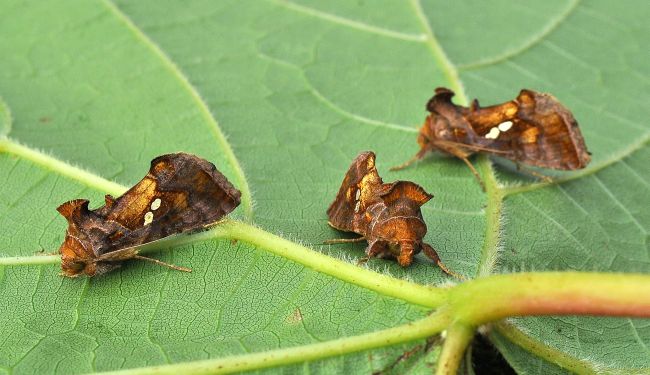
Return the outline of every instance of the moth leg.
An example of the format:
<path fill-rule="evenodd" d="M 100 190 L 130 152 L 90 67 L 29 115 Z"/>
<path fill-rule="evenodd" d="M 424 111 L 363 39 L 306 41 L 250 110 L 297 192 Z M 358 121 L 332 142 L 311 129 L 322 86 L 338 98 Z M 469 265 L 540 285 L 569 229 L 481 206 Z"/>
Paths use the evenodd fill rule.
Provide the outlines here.
<path fill-rule="evenodd" d="M 134 255 L 133 258 L 147 261 L 166 267 L 176 270 L 186 272 L 192 272 L 192 270 L 188 268 L 174 265 L 155 259 L 138 255 Z"/>
<path fill-rule="evenodd" d="M 353 243 L 365 241 L 367 239 L 363 236 L 362 236 L 358 238 L 346 239 L 332 239 L 324 241 L 323 244 L 332 244 L 349 243 Z"/>
<path fill-rule="evenodd" d="M 425 255 L 434 261 L 441 270 L 446 273 L 460 280 L 467 280 L 464 276 L 458 274 L 448 269 L 444 263 L 441 260 L 439 256 L 435 250 L 429 245 L 425 243 L 421 243 L 421 247 Z"/>
<path fill-rule="evenodd" d="M 472 164 L 467 158 L 468 157 L 461 156 L 457 156 L 468 166 L 480 185 L 484 193 L 486 190 L 486 188 L 484 183 L 478 172 Z"/>
<path fill-rule="evenodd" d="M 381 258 L 387 255 L 389 256 L 391 255 L 385 242 L 383 242 L 375 240 L 375 241 L 371 242 L 366 249 L 366 253 L 369 259 L 370 258 L 377 257 Z"/>
<path fill-rule="evenodd" d="M 523 166 L 519 163 L 516 163 L 517 170 L 523 172 L 540 179 L 541 180 L 548 183 L 552 183 L 553 179 L 550 177 L 537 172 L 531 169 L 527 168 Z"/>
<path fill-rule="evenodd" d="M 483 181 L 478 172 L 469 160 L 468 157 L 469 154 L 460 148 L 458 147 L 445 147 L 444 150 L 454 156 L 462 160 L 469 168 L 477 180 L 481 187 L 484 192 L 486 191 L 485 185 Z"/>
<path fill-rule="evenodd" d="M 359 266 L 363 265 L 368 262 L 370 258 L 368 257 L 362 257 L 364 258 L 360 258 L 357 262 L 357 266 Z"/>
<path fill-rule="evenodd" d="M 424 157 L 424 155 L 426 152 L 426 150 L 420 150 L 420 151 L 407 161 L 399 165 L 390 168 L 389 170 L 391 171 L 395 171 L 403 169 L 420 160 Z"/>

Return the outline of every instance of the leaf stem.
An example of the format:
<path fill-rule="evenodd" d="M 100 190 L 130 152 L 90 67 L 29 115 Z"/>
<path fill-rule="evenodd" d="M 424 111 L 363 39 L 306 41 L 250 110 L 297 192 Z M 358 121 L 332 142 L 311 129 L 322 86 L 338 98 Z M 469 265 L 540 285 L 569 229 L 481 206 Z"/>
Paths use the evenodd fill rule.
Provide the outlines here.
<path fill-rule="evenodd" d="M 490 338 L 494 341 L 499 341 L 500 337 L 494 337 L 498 334 L 512 343 L 531 353 L 544 359 L 547 361 L 574 373 L 581 375 L 595 375 L 598 371 L 588 362 L 572 357 L 557 349 L 549 346 L 532 338 L 528 335 L 522 332 L 515 326 L 504 321 L 502 321 L 493 325 L 493 329 L 490 332 Z"/>
<path fill-rule="evenodd" d="M 34 255 L 36 256 L 14 257 L 0 257 L 0 266 L 6 266 L 29 265 L 37 265 L 56 264 L 60 263 L 61 259 L 59 255 Z"/>
<path fill-rule="evenodd" d="M 226 238 L 240 240 L 251 244 L 257 247 L 296 262 L 319 272 L 335 277 L 339 279 L 377 292 L 385 295 L 423 306 L 434 308 L 443 304 L 447 293 L 444 289 L 414 283 L 383 275 L 362 267 L 336 259 L 260 229 L 254 226 L 238 221 L 226 220 L 202 235 L 218 238 Z M 198 236 L 192 236 L 192 241 L 199 241 L 203 238 Z M 185 236 L 179 240 L 189 239 Z"/>
<path fill-rule="evenodd" d="M 456 322 L 447 329 L 445 338 L 441 353 L 438 359 L 436 374 L 439 375 L 453 375 L 457 374 L 460 363 L 466 350 L 474 335 L 475 327 L 470 326 L 460 322 Z"/>
<path fill-rule="evenodd" d="M 0 137 L 0 153 L 5 152 L 15 155 L 41 166 L 46 169 L 53 171 L 59 174 L 77 181 L 89 187 L 115 195 L 120 195 L 125 192 L 127 188 L 114 182 L 102 178 L 95 174 L 89 172 L 31 148 L 22 145 L 16 141 L 9 138 Z"/>
<path fill-rule="evenodd" d="M 484 277 L 492 274 L 497 263 L 500 246 L 502 215 L 502 209 L 504 196 L 503 191 L 498 185 L 494 170 L 491 160 L 485 155 L 479 155 L 477 164 L 485 183 L 487 197 L 486 216 L 486 223 L 485 236 L 481 252 L 481 256 L 477 272 L 477 278 Z"/>
<path fill-rule="evenodd" d="M 466 105 L 469 103 L 456 68 L 445 53 L 437 39 L 422 7 L 420 0 L 411 0 L 410 5 L 419 21 L 426 36 L 425 42 L 432 52 L 433 56 L 452 89 L 456 94 L 461 104 Z"/>
<path fill-rule="evenodd" d="M 450 294 L 449 304 L 443 305 L 434 313 L 420 320 L 392 328 L 351 337 L 303 346 L 208 360 L 140 368 L 111 372 L 110 374 L 134 375 L 139 374 L 171 374 L 182 373 L 191 375 L 236 372 L 317 360 L 329 357 L 392 345 L 429 337 L 450 326 L 449 333 L 440 358 L 451 366 L 459 366 L 453 363 L 470 341 L 473 327 L 510 316 L 539 315 L 596 315 L 650 317 L 650 275 L 566 272 L 568 273 L 528 273 L 492 276 L 462 284 L 442 292 Z M 238 222 L 230 222 L 206 233 L 214 233 L 219 228 L 234 235 L 249 226 Z M 253 228 L 249 236 L 256 236 L 259 229 Z"/>
<path fill-rule="evenodd" d="M 513 316 L 568 315 L 591 315 L 641 317 L 650 317 L 650 275 L 634 274 L 585 273 L 573 272 L 549 272 L 547 273 L 525 273 L 505 275 L 497 275 L 461 284 L 449 290 L 449 302 L 457 320 L 470 324 L 479 325 Z"/>
<path fill-rule="evenodd" d="M 189 375 L 210 374 L 222 374 L 260 369 L 303 362 L 312 361 L 334 356 L 382 347 L 417 340 L 435 335 L 445 328 L 449 323 L 451 316 L 444 312 L 438 312 L 419 320 L 396 327 L 351 337 L 296 347 L 228 357 L 199 361 L 132 369 L 102 373 L 103 374 L 127 375 L 154 374 L 159 375 L 180 373 Z"/>
<path fill-rule="evenodd" d="M 385 295 L 430 308 L 434 308 L 444 303 L 447 293 L 445 289 L 410 282 L 384 275 L 326 255 L 285 239 L 243 222 L 226 219 L 217 223 L 209 230 L 188 235 L 178 235 L 172 236 L 140 246 L 139 253 L 149 253 L 155 251 L 217 238 L 240 240 L 251 244 L 261 249 L 293 261 L 320 272 Z M 44 256 L 36 255 L 24 257 L 0 257 L 0 265 L 22 265 L 55 264 L 60 262 L 59 255 Z"/>

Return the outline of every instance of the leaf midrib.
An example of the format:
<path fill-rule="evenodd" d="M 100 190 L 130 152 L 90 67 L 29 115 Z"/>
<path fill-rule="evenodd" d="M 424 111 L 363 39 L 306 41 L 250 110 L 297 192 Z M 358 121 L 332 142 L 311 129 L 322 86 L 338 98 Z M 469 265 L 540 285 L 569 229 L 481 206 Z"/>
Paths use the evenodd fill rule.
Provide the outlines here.
<path fill-rule="evenodd" d="M 197 105 L 200 112 L 204 119 L 208 124 L 219 146 L 223 151 L 234 172 L 238 187 L 242 194 L 241 199 L 246 218 L 252 221 L 253 217 L 253 204 L 250 187 L 241 166 L 225 136 L 211 112 L 207 104 L 185 74 L 181 70 L 167 55 L 122 12 L 109 0 L 102 0 L 101 3 L 120 21 L 131 31 L 136 39 L 157 56 L 160 61 L 163 65 L 181 84 L 185 88 Z"/>

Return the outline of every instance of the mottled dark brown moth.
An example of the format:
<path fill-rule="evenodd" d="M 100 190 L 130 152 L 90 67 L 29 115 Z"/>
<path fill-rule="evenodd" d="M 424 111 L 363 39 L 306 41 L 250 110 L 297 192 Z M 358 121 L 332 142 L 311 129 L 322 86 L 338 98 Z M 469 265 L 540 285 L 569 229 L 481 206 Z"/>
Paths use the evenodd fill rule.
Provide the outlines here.
<path fill-rule="evenodd" d="M 88 210 L 89 201 L 85 199 L 76 199 L 63 204 L 56 209 L 67 219 L 69 224 L 64 241 L 59 250 L 62 260 L 61 266 L 63 276 L 74 277 L 83 274 L 90 276 L 106 273 L 119 266 L 122 261 L 130 259 L 142 259 L 183 271 L 191 270 L 138 255 L 138 246 L 178 233 L 197 230 L 216 222 L 239 206 L 241 193 L 208 161 L 187 153 L 177 153 L 160 156 L 152 160 L 149 172 L 142 180 L 117 199 L 106 194 L 104 206 L 94 210 Z"/>
<path fill-rule="evenodd" d="M 480 152 L 497 155 L 515 162 L 537 167 L 562 170 L 572 170 L 584 168 L 591 160 L 577 122 L 570 111 L 551 95 L 526 89 L 521 90 L 516 99 L 505 103 L 481 108 L 476 99 L 469 107 L 458 106 L 452 103 L 453 91 L 445 88 L 437 88 L 434 95 L 429 101 L 426 108 L 430 112 L 420 130 L 417 140 L 421 150 L 409 161 L 392 169 L 401 169 L 422 158 L 430 151 L 439 151 L 456 157 L 464 161 L 483 187 L 483 184 L 478 173 L 468 159 L 473 153 Z"/>
<path fill-rule="evenodd" d="M 433 197 L 417 184 L 409 181 L 397 181 L 384 184 L 375 167 L 375 153 L 368 151 L 358 154 L 347 172 L 337 195 L 327 211 L 330 226 L 338 230 L 357 233 L 363 237 L 349 240 L 332 240 L 325 243 L 355 242 L 364 240 L 368 242 L 366 253 L 369 258 L 376 257 L 394 259 L 403 267 L 410 266 L 415 255 L 421 251 L 435 262 L 446 273 L 457 276 L 447 269 L 434 249 L 423 241 L 427 228 L 419 208 Z"/>

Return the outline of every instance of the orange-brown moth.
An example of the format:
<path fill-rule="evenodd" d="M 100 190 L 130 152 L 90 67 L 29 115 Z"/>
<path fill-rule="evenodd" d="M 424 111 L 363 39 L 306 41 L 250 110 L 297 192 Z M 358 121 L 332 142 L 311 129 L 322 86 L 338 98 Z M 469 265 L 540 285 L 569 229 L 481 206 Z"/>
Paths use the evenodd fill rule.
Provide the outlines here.
<path fill-rule="evenodd" d="M 467 158 L 474 153 L 482 152 L 506 158 L 515 162 L 537 167 L 564 170 L 572 170 L 584 168 L 591 159 L 578 125 L 571 112 L 553 96 L 526 89 L 521 90 L 516 99 L 502 104 L 485 107 L 481 107 L 476 99 L 468 108 L 451 103 L 454 91 L 444 88 L 437 88 L 434 95 L 429 101 L 426 108 L 430 112 L 421 128 L 417 140 L 421 149 L 412 159 L 392 170 L 401 169 L 422 158 L 430 151 L 439 151 L 456 157 L 464 161 L 483 187 L 483 184 L 478 173 Z"/>
<path fill-rule="evenodd" d="M 458 277 L 443 264 L 435 250 L 428 244 L 422 241 L 428 229 L 421 213 L 420 207 L 434 197 L 417 184 L 409 181 L 397 181 L 384 184 L 375 167 L 375 154 L 370 151 L 359 153 L 349 168 L 337 195 L 327 211 L 330 226 L 338 230 L 357 233 L 363 237 L 350 240 L 332 240 L 325 243 L 355 242 L 364 240 L 368 242 L 366 253 L 369 259 L 373 257 L 396 259 L 401 266 L 405 267 L 411 264 L 415 255 L 421 251 L 435 262 L 444 272 Z"/>
<path fill-rule="evenodd" d="M 107 194 L 104 206 L 94 210 L 88 210 L 89 201 L 85 199 L 76 199 L 62 204 L 56 209 L 69 221 L 65 239 L 59 250 L 62 260 L 61 266 L 63 276 L 73 277 L 83 274 L 90 276 L 106 273 L 119 266 L 122 261 L 130 259 L 142 259 L 183 271 L 191 270 L 138 255 L 138 246 L 178 233 L 197 230 L 214 223 L 236 208 L 240 202 L 240 192 L 208 161 L 187 153 L 177 153 L 160 156 L 152 160 L 149 172 L 142 180 L 117 199 Z"/>

